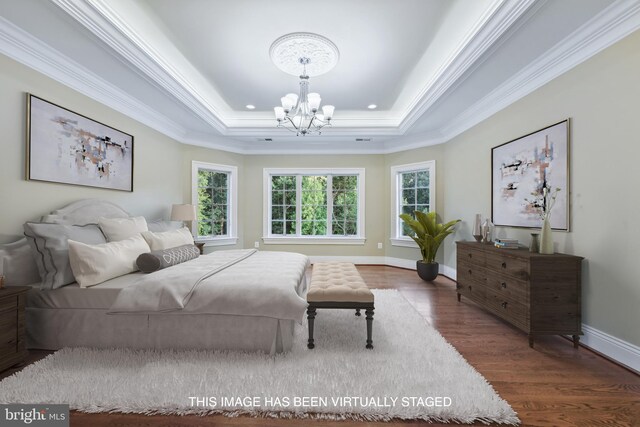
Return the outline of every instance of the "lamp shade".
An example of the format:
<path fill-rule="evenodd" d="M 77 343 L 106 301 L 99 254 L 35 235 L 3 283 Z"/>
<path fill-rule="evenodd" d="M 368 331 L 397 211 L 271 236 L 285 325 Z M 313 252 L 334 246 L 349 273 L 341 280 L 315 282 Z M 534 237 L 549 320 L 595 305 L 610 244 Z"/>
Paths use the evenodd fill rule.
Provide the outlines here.
<path fill-rule="evenodd" d="M 196 220 L 196 209 L 194 205 L 190 204 L 174 204 L 172 207 L 171 220 L 178 221 L 192 221 Z"/>
<path fill-rule="evenodd" d="M 321 102 L 321 98 L 319 94 L 317 93 L 309 93 L 307 96 L 309 107 L 313 112 L 317 111 L 319 107 Z"/>
<path fill-rule="evenodd" d="M 322 108 L 325 118 L 330 119 L 334 116 L 333 115 L 335 107 L 332 105 L 324 105 Z"/>
<path fill-rule="evenodd" d="M 285 117 L 285 112 L 283 108 L 284 107 L 275 107 L 274 110 L 276 118 L 279 121 L 283 120 Z"/>

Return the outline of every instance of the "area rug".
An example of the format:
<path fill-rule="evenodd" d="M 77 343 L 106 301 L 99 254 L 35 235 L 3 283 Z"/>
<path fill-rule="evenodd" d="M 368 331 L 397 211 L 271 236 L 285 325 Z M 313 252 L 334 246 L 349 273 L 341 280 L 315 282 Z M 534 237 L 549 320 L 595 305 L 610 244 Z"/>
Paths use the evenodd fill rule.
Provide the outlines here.
<path fill-rule="evenodd" d="M 297 325 L 292 352 L 275 356 L 235 352 L 146 350 L 65 348 L 7 378 L 0 383 L 0 403 L 68 403 L 71 409 L 89 413 L 110 412 L 153 414 L 205 414 L 222 413 L 232 417 L 241 414 L 271 417 L 349 419 L 376 421 L 420 419 L 435 422 L 519 424 L 519 419 L 507 402 L 500 398 L 489 383 L 423 318 L 399 292 L 392 290 L 375 290 L 374 350 L 365 350 L 366 332 L 365 316 L 356 317 L 353 310 L 318 310 L 315 332 L 316 349 L 307 350 L 307 324 Z"/>

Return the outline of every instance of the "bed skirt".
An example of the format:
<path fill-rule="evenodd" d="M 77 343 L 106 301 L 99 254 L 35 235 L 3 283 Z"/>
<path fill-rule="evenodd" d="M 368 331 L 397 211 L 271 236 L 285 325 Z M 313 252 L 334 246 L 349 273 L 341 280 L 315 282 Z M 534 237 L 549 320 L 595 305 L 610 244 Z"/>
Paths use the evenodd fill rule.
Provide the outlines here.
<path fill-rule="evenodd" d="M 273 354 L 291 350 L 295 321 L 286 320 L 255 316 L 216 315 L 210 314 L 136 314 L 114 315 L 107 314 L 108 310 L 88 309 L 58 309 L 26 307 L 27 347 L 31 349 L 56 350 L 66 347 L 118 348 L 153 349 L 202 349 L 248 351 L 258 351 Z"/>

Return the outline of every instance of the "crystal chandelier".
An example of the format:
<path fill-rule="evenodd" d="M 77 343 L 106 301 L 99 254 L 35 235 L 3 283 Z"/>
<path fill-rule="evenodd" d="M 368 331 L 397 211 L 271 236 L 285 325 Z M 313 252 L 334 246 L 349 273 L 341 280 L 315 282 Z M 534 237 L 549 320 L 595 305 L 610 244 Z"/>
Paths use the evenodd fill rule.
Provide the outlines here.
<path fill-rule="evenodd" d="M 331 121 L 335 107 L 331 105 L 324 105 L 320 110 L 321 96 L 316 92 L 309 93 L 309 75 L 315 76 L 325 73 L 335 66 L 339 57 L 339 53 L 335 44 L 325 37 L 311 33 L 292 33 L 279 38 L 272 45 L 270 51 L 271 58 L 277 67 L 289 74 L 299 75 L 299 94 L 290 93 L 281 98 L 281 105 L 274 108 L 275 115 L 277 122 L 277 127 L 286 129 L 298 135 L 321 134 L 321 128 L 332 125 Z"/>

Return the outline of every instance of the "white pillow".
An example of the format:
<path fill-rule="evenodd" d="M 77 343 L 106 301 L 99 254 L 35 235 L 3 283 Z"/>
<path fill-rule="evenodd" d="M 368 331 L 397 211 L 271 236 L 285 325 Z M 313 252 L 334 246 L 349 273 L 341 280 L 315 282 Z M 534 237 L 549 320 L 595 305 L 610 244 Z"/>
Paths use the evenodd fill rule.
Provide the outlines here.
<path fill-rule="evenodd" d="M 71 268 L 78 284 L 83 288 L 95 285 L 110 279 L 124 275 L 138 270 L 136 260 L 139 255 L 150 251 L 149 246 L 140 234 L 125 240 L 94 245 L 90 245 L 75 241 L 69 239 L 69 257 Z"/>
<path fill-rule="evenodd" d="M 144 217 L 140 216 L 141 217 L 121 218 L 98 218 L 98 225 L 109 242 L 124 240 L 137 235 L 142 232 L 148 230 L 147 222 Z"/>
<path fill-rule="evenodd" d="M 152 252 L 153 251 L 168 249 L 187 244 L 194 244 L 193 236 L 187 227 L 176 230 L 156 233 L 149 231 L 145 231 L 141 233 L 144 238 L 150 247 Z"/>

